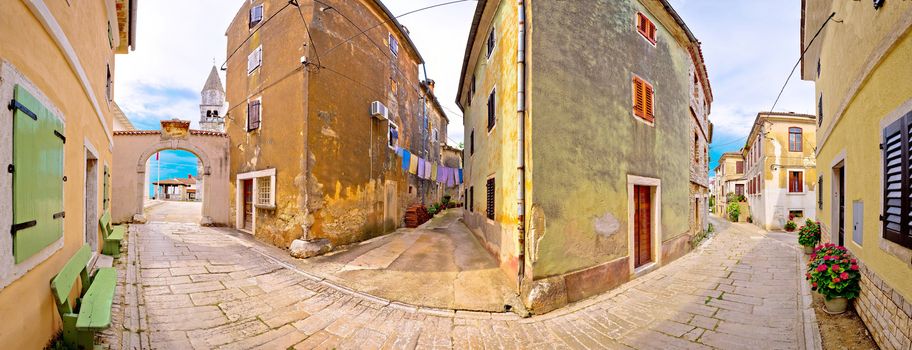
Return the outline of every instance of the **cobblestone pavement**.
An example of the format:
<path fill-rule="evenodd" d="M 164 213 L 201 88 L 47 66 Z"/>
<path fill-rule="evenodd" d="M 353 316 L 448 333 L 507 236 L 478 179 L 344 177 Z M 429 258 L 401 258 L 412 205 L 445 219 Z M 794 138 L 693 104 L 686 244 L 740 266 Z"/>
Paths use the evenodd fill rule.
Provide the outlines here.
<path fill-rule="evenodd" d="M 746 224 L 732 224 L 690 255 L 604 294 L 545 315 L 523 319 L 511 314 L 495 314 L 418 308 L 351 291 L 294 269 L 291 265 L 268 255 L 262 245 L 229 235 L 225 231 L 181 223 L 157 223 L 131 226 L 127 256 L 118 264 L 123 281 L 118 290 L 114 328 L 103 333 L 103 340 L 113 348 L 204 349 L 290 348 L 301 349 L 441 348 L 476 349 L 488 348 L 731 349 L 804 349 L 813 332 L 805 324 L 798 251 L 793 236 L 766 234 Z"/>

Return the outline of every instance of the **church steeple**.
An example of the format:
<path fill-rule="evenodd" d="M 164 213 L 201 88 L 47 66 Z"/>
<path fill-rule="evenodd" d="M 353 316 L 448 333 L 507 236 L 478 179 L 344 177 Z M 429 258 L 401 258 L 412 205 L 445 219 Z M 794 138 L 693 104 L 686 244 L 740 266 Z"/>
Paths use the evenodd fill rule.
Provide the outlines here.
<path fill-rule="evenodd" d="M 202 91 L 203 93 L 207 90 L 215 90 L 220 91 L 224 93 L 225 92 L 220 80 L 220 78 L 216 66 L 213 65 L 209 75 L 205 84 Z"/>
<path fill-rule="evenodd" d="M 224 114 L 226 110 L 225 105 L 225 92 L 220 79 L 217 68 L 213 65 L 208 77 L 201 92 L 200 117 L 200 128 L 209 131 L 213 131 L 224 132 Z"/>

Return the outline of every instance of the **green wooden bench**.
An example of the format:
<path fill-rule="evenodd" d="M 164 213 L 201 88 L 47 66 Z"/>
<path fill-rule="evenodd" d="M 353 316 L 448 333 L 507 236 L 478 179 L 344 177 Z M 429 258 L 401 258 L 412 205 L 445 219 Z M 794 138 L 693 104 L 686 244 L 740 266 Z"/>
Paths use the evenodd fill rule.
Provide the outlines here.
<path fill-rule="evenodd" d="M 90 278 L 87 265 L 92 257 L 92 251 L 88 245 L 84 245 L 69 260 L 59 273 L 51 281 L 51 287 L 63 325 L 63 341 L 68 345 L 83 349 L 93 349 L 95 332 L 109 327 L 111 323 L 111 311 L 117 278 L 117 273 L 115 269 L 110 267 L 101 268 Z M 72 289 L 78 278 L 81 282 L 81 289 L 77 298 L 70 298 Z"/>
<path fill-rule="evenodd" d="M 112 256 L 116 258 L 120 258 L 121 246 L 121 241 L 123 240 L 126 228 L 123 226 L 117 226 L 111 225 L 110 212 L 107 212 L 99 219 L 99 223 L 104 241 L 102 252 L 103 254 Z"/>

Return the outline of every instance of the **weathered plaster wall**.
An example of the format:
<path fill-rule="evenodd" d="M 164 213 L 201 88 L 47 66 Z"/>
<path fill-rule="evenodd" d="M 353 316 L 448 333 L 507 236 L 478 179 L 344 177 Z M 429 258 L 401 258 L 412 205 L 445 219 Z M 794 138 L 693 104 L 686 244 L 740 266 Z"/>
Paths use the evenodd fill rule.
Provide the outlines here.
<path fill-rule="evenodd" d="M 469 104 L 463 104 L 465 132 L 467 139 L 474 130 L 474 153 L 466 153 L 466 177 L 465 186 L 474 192 L 472 207 L 474 211 L 465 213 L 465 221 L 486 247 L 499 261 L 506 274 L 514 281 L 517 275 L 519 251 L 517 227 L 518 222 L 516 205 L 518 176 L 516 168 L 517 112 L 516 104 L 517 92 L 517 7 L 515 1 L 490 2 L 479 27 L 473 55 L 476 59 L 470 62 L 469 72 L 474 72 L 476 79 L 476 88 Z M 495 180 L 495 207 L 493 220 L 486 217 L 486 182 L 492 176 Z M 494 127 L 488 130 L 487 108 L 488 96 L 495 89 L 496 119 Z M 495 32 L 496 44 L 490 59 L 486 57 L 486 40 L 493 27 Z"/>
<path fill-rule="evenodd" d="M 644 11 L 638 1 L 597 1 L 584 6 L 573 6 L 552 2 L 533 2 L 532 11 L 539 14 L 535 19 L 531 45 L 535 54 L 531 67 L 534 83 L 531 88 L 531 102 L 535 111 L 531 123 L 532 161 L 535 187 L 531 194 L 532 205 L 540 208 L 545 226 L 534 239 L 537 243 L 537 260 L 534 264 L 534 278 L 566 273 L 604 263 L 627 255 L 628 200 L 627 174 L 662 179 L 661 223 L 662 241 L 669 241 L 688 233 L 690 146 L 693 138 L 689 108 L 688 70 L 691 65 L 689 54 L 670 34 L 664 25 L 653 18 L 658 28 L 658 44 L 655 48 L 635 31 L 634 20 L 636 11 Z M 654 127 L 634 118 L 631 103 L 633 75 L 639 76 L 654 85 L 656 93 L 656 119 Z M 567 142 L 568 138 L 587 142 Z"/>
<path fill-rule="evenodd" d="M 845 246 L 892 290 L 907 299 L 912 298 L 912 251 L 883 239 L 882 221 L 878 217 L 883 214 L 883 156 L 879 146 L 882 141 L 883 128 L 912 110 L 912 44 L 912 2 L 893 1 L 876 12 L 870 3 L 836 2 L 833 9 L 844 22 L 826 29 L 827 37 L 821 44 L 822 74 L 816 81 L 817 95 L 824 94 L 824 122 L 818 133 L 817 168 L 823 178 L 824 206 L 817 214 L 822 225 L 824 240 L 834 241 L 838 219 L 835 200 L 834 169 L 841 161 L 845 168 L 845 219 Z M 851 220 L 858 215 L 863 219 L 863 225 L 856 229 Z M 863 205 L 863 213 L 856 213 L 853 205 L 856 201 Z M 857 233 L 861 235 L 861 244 L 856 243 L 852 237 Z M 890 347 L 884 343 L 878 344 L 886 349 Z M 869 323 L 869 327 L 880 327 Z"/>
<path fill-rule="evenodd" d="M 439 160 L 439 144 L 431 140 L 431 130 L 435 126 L 445 135 L 445 118 L 440 118 L 441 110 L 425 121 L 418 75 L 419 58 L 394 26 L 388 23 L 341 45 L 333 47 L 360 32 L 339 13 L 345 14 L 359 28 L 366 28 L 388 19 L 372 0 L 340 2 L 334 9 L 322 11 L 311 3 L 302 2 L 301 9 L 310 27 L 313 44 L 304 28 L 299 14 L 293 9 L 280 13 L 258 31 L 229 62 L 227 78 L 228 100 L 232 103 L 227 130 L 232 142 L 232 181 L 238 173 L 276 168 L 276 209 L 258 209 L 254 234 L 260 239 L 285 248 L 295 239 L 327 238 L 337 245 L 361 241 L 398 228 L 407 205 L 418 202 L 430 203 L 437 197 L 438 186 L 430 180 L 420 180 L 401 169 L 401 160 L 387 144 L 388 121 L 371 118 L 369 111 L 371 101 L 380 101 L 388 107 L 390 120 L 399 126 L 399 145 L 426 159 Z M 228 30 L 228 49 L 229 53 L 249 35 L 247 16 L 249 7 L 264 2 L 264 19 L 273 16 L 287 2 L 268 0 L 243 5 Z M 246 132 L 246 101 L 257 98 L 262 100 L 262 124 L 258 130 Z M 263 48 L 263 65 L 251 74 L 246 73 L 246 55 L 261 44 Z M 399 54 L 395 57 L 389 50 L 388 33 L 393 33 L 399 43 Z M 299 59 L 305 55 L 312 64 L 303 70 Z"/>
<path fill-rule="evenodd" d="M 114 73 L 114 53 L 107 40 L 107 14 L 103 0 L 70 5 L 62 1 L 42 1 L 40 5 L 47 6 L 49 16 L 43 20 L 56 22 L 61 32 L 51 33 L 28 6 L 36 6 L 34 1 L 0 1 L 0 34 L 0 66 L 0 98 L 4 106 L 11 100 L 14 85 L 21 84 L 65 122 L 64 170 L 67 180 L 64 184 L 64 212 L 63 237 L 26 261 L 15 265 L 11 252 L 12 237 L 6 229 L 0 241 L 0 281 L 0 314 L 16 320 L 0 323 L 1 347 L 13 349 L 42 349 L 60 327 L 59 317 L 48 283 L 73 254 L 85 244 L 86 150 L 93 149 L 99 168 L 112 163 L 111 142 L 105 128 L 111 130 L 113 123 L 112 104 L 105 99 L 106 63 Z M 0 226 L 8 228 L 12 223 L 12 175 L 5 171 L 0 176 Z M 11 164 L 11 135 L 12 112 L 4 107 L 0 112 L 0 122 L 5 126 L 0 134 L 0 164 Z M 75 69 L 66 62 L 77 57 L 94 98 L 89 98 Z M 64 34 L 72 48 L 71 56 L 60 48 L 53 38 L 53 34 Z M 101 213 L 102 193 L 98 190 L 95 211 Z M 97 105 L 102 115 L 100 120 L 93 105 Z M 97 183 L 101 183 L 102 171 L 98 171 Z M 101 246 L 93 246 L 92 250 L 99 251 Z"/>

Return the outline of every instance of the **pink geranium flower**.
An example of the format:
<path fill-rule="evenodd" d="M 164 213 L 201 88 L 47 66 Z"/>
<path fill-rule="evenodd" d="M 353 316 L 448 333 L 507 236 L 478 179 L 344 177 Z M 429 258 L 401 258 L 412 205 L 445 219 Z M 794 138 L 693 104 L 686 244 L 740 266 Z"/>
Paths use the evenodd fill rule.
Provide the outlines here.
<path fill-rule="evenodd" d="M 839 278 L 843 280 L 847 280 L 849 278 L 849 274 L 846 272 L 842 272 L 839 277 Z"/>
<path fill-rule="evenodd" d="M 833 278 L 832 281 L 832 282 L 837 283 L 839 283 L 841 281 L 840 278 L 836 277 L 837 278 Z"/>
<path fill-rule="evenodd" d="M 822 264 L 818 266 L 817 269 L 818 272 L 823 272 L 827 270 L 828 268 L 829 267 L 825 264 Z"/>
<path fill-rule="evenodd" d="M 856 264 L 854 264 L 850 267 L 852 271 L 853 270 L 858 270 L 859 268 L 860 267 Z"/>

